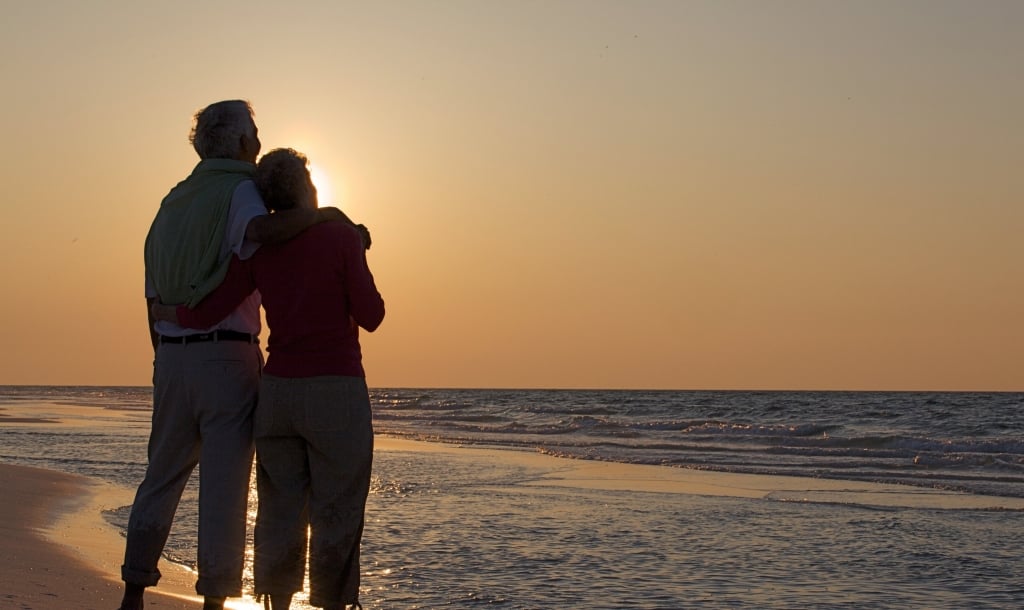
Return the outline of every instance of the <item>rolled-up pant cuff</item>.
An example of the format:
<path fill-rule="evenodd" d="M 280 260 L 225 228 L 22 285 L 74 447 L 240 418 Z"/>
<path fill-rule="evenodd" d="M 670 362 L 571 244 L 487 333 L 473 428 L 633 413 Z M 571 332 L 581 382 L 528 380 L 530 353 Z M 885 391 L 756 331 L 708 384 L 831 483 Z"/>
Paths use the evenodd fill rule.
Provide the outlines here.
<path fill-rule="evenodd" d="M 121 567 L 122 580 L 127 583 L 147 587 L 151 587 L 157 584 L 161 576 L 160 570 L 149 571 L 130 568 L 124 564 Z"/>
<path fill-rule="evenodd" d="M 263 583 L 265 584 L 256 585 L 254 593 L 257 595 L 293 595 L 303 590 L 301 585 L 297 587 L 293 585 L 285 583 Z"/>
<path fill-rule="evenodd" d="M 242 584 L 240 579 L 220 579 L 204 578 L 200 575 L 195 587 L 197 594 L 210 597 L 240 597 L 242 592 Z"/>

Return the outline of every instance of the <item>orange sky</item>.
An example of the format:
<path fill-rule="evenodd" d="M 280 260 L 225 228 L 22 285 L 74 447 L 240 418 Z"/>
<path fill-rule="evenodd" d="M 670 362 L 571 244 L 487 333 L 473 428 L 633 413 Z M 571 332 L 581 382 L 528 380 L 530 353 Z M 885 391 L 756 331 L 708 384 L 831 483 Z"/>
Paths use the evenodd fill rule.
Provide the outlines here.
<path fill-rule="evenodd" d="M 4 84 L 2 171 L 5 219 L 0 225 L 0 274 L 7 288 L 0 304 L 0 384 L 148 384 L 152 365 L 142 293 L 142 241 L 161 198 L 197 161 L 187 141 L 192 113 L 211 101 L 241 97 L 254 104 L 265 151 L 287 145 L 306 153 L 328 181 L 333 202 L 374 231 L 369 260 L 389 312 L 379 332 L 363 336 L 364 362 L 373 387 L 503 387 L 1024 390 L 1024 238 L 1024 78 L 1024 3 L 922 0 L 898 2 L 584 2 L 206 3 L 17 3 L 0 23 L 0 75 Z"/>

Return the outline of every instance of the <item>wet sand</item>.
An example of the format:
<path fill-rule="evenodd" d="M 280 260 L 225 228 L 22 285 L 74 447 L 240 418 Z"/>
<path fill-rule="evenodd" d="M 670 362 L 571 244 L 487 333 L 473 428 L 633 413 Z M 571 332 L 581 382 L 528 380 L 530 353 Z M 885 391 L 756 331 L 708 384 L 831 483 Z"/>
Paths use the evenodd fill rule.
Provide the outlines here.
<path fill-rule="evenodd" d="M 40 469 L 4 464 L 0 466 L 0 489 L 4 490 L 4 500 L 0 505 L 0 535 L 4 550 L 0 557 L 0 607 L 21 610 L 115 610 L 119 605 L 122 593 L 119 569 L 124 539 L 103 520 L 101 511 L 124 500 L 124 492 L 92 481 L 88 478 Z M 167 575 L 157 591 L 147 593 L 146 609 L 189 610 L 201 608 L 201 599 L 191 594 L 185 569 L 165 562 L 161 569 Z"/>

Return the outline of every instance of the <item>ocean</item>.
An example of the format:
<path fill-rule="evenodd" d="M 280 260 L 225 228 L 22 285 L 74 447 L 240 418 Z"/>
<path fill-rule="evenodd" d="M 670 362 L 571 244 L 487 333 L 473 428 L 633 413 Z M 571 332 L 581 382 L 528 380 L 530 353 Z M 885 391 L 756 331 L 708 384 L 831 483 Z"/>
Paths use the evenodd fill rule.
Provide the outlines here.
<path fill-rule="evenodd" d="M 866 483 L 891 483 L 913 490 L 940 489 L 992 497 L 992 508 L 963 510 L 927 506 L 896 506 L 810 497 L 748 498 L 524 485 L 538 474 L 514 462 L 477 462 L 440 453 L 392 451 L 376 453 L 363 547 L 363 603 L 366 608 L 630 608 L 675 610 L 689 608 L 1024 608 L 1024 516 L 1020 510 L 1001 508 L 1000 498 L 1024 498 L 1024 393 L 658 391 L 422 389 L 373 389 L 374 428 L 382 436 L 590 460 L 736 473 L 776 475 Z M 0 408 L 62 422 L 42 425 L 0 424 L 0 461 L 87 475 L 133 489 L 144 475 L 151 388 L 143 387 L 54 387 L 0 386 Z M 182 501 L 166 554 L 186 566 L 195 561 L 195 476 Z M 129 506 L 105 515 L 116 527 L 125 527 Z M 292 607 L 308 608 L 301 596 Z"/>

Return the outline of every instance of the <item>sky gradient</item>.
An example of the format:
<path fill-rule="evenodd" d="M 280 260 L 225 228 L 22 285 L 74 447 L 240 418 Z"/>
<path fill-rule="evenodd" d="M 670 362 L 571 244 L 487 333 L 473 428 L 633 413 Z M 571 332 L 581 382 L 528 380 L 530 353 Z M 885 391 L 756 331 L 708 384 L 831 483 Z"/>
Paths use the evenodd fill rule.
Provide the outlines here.
<path fill-rule="evenodd" d="M 0 25 L 5 220 L 0 225 L 0 274 L 7 288 L 0 304 L 0 384 L 146 385 L 151 379 L 152 352 L 145 327 L 142 244 L 160 200 L 198 161 L 187 140 L 193 113 L 214 100 L 244 98 L 254 105 L 264 152 L 287 145 L 309 155 L 334 203 L 374 233 L 369 262 L 389 311 L 379 331 L 361 337 L 370 387 L 964 390 L 1024 390 L 1024 120 L 1024 36 L 1024 2 L 927 0 L 843 2 L 598 1 L 577 2 L 339 2 L 15 3 Z"/>

